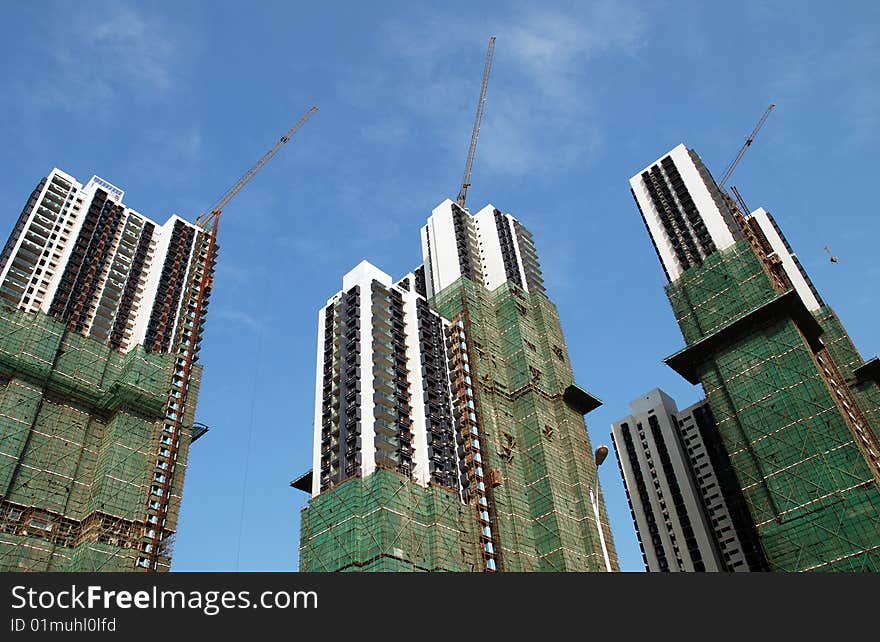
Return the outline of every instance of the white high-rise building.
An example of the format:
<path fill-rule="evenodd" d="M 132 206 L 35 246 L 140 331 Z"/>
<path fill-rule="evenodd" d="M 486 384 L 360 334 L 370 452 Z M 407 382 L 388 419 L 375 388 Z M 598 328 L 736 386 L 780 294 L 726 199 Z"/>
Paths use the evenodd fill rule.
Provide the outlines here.
<path fill-rule="evenodd" d="M 630 179 L 631 190 L 668 279 L 673 282 L 688 268 L 702 263 L 705 258 L 716 251 L 728 248 L 743 236 L 726 201 L 711 175 L 695 152 L 681 144 Z"/>
<path fill-rule="evenodd" d="M 445 343 L 447 322 L 430 309 L 425 298 L 415 290 L 416 275 L 410 274 L 395 284 L 390 276 L 364 260 L 344 277 L 342 290 L 329 299 L 318 315 L 317 366 L 312 489 L 314 496 L 353 476 L 368 476 L 379 467 L 392 469 L 424 485 L 431 483 L 458 490 L 458 462 Z"/>
<path fill-rule="evenodd" d="M 752 552 L 756 547 L 751 533 L 744 503 L 735 480 L 726 476 L 729 466 L 722 464 L 719 458 L 727 456 L 717 447 L 717 430 L 705 400 L 679 412 L 673 399 L 657 388 L 630 403 L 631 414 L 612 425 L 612 437 L 647 570 L 654 572 L 723 571 L 739 572 L 759 569 L 760 561 Z"/>
<path fill-rule="evenodd" d="M 429 298 L 464 276 L 492 291 L 509 280 L 528 292 L 544 292 L 544 285 L 531 234 L 511 214 L 504 214 L 492 205 L 487 205 L 473 216 L 447 198 L 436 207 L 421 230 L 426 294 Z"/>
<path fill-rule="evenodd" d="M 737 222 L 728 199 L 718 187 L 696 152 L 681 144 L 630 179 L 631 190 L 667 278 L 673 282 L 688 268 L 699 264 L 713 252 L 726 249 L 743 237 L 742 223 L 756 235 L 771 262 L 777 263 L 808 310 L 816 312 L 824 303 L 772 216 L 763 208 L 758 208 Z"/>
<path fill-rule="evenodd" d="M 148 351 L 166 352 L 174 349 L 183 331 L 189 290 L 193 287 L 193 266 L 208 237 L 204 230 L 174 215 L 162 226 L 123 204 L 124 191 L 96 176 L 84 185 L 56 167 L 41 181 L 28 200 L 0 256 L 0 300 L 25 311 L 42 311 L 68 323 L 72 329 L 123 351 L 143 343 Z"/>

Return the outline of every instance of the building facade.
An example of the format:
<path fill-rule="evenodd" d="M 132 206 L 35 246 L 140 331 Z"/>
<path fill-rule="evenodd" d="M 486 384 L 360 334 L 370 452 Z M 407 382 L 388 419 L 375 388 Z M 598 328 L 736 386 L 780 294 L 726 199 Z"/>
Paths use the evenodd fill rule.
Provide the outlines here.
<path fill-rule="evenodd" d="M 168 352 L 180 331 L 185 314 L 187 284 L 208 235 L 206 231 L 174 215 L 162 226 L 123 204 L 124 191 L 96 176 L 83 185 L 56 167 L 32 192 L 0 256 L 0 300 L 13 307 L 29 312 L 41 311 L 70 324 L 73 330 L 124 351 L 136 345 L 145 345 L 153 352 Z"/>
<path fill-rule="evenodd" d="M 0 418 L 0 568 L 11 570 L 168 570 L 190 443 L 200 433 L 193 420 L 201 376 L 197 358 L 216 252 L 212 233 L 174 216 L 161 226 L 123 204 L 123 191 L 97 176 L 84 185 L 55 168 L 33 190 L 0 256 L 0 370 L 3 374 L 0 403 L 15 409 Z"/>
<path fill-rule="evenodd" d="M 392 289 L 390 277 L 362 267 L 347 275 L 343 288 L 320 313 L 315 445 L 311 484 L 295 483 L 299 488 L 310 488 L 313 496 L 303 515 L 301 570 L 343 570 L 372 567 L 376 547 L 357 555 L 362 563 L 341 565 L 330 548 L 315 552 L 340 525 L 353 530 L 368 521 L 359 506 L 373 506 L 373 515 L 382 515 L 385 505 L 365 504 L 361 488 L 382 483 L 371 479 L 380 468 L 396 475 L 402 489 L 455 495 L 457 511 L 446 510 L 434 523 L 443 533 L 457 533 L 457 555 L 447 541 L 441 547 L 443 556 L 414 560 L 404 547 L 383 554 L 391 571 L 405 568 L 491 571 L 614 571 L 618 567 L 592 450 L 582 416 L 601 403 L 576 385 L 555 308 L 546 295 L 531 235 L 515 218 L 489 205 L 473 216 L 447 199 L 435 208 L 421 232 L 424 264 Z M 369 447 L 351 460 L 334 440 L 337 416 L 346 414 L 336 392 L 353 389 L 342 375 L 335 384 L 336 360 L 350 355 L 359 364 L 360 393 L 354 416 L 371 424 L 402 419 L 411 432 L 402 451 L 399 436 L 387 447 L 402 457 L 382 466 L 376 427 L 361 426 Z M 360 344 L 329 350 L 338 329 L 355 337 L 360 328 Z M 374 353 L 376 349 L 398 355 L 394 372 L 382 372 Z M 409 391 L 393 415 L 376 415 L 377 408 L 401 399 L 400 390 Z M 348 511 L 315 511 L 323 505 L 336 505 L 342 496 L 355 507 Z M 444 538 L 425 530 L 396 539 L 417 544 L 422 537 Z M 376 524 L 360 533 L 363 541 L 385 531 Z M 352 304 L 370 313 L 347 322 Z M 329 419 L 330 449 L 319 450 Z M 429 523 L 423 516 L 402 523 Z M 364 337 L 373 337 L 371 348 L 364 347 Z M 376 312 L 388 302 L 389 312 Z M 324 539 L 315 545 L 315 532 Z M 383 400 L 395 390 L 398 396 Z"/>
<path fill-rule="evenodd" d="M 834 312 L 822 301 L 773 219 L 762 209 L 747 216 L 726 193 L 720 190 L 695 153 L 681 145 L 630 179 L 632 191 L 669 282 L 665 289 L 687 346 L 665 362 L 692 383 L 702 384 L 722 442 L 749 509 L 769 569 L 784 571 L 880 571 L 880 478 L 877 368 L 861 357 Z"/>
<path fill-rule="evenodd" d="M 434 309 L 461 329 L 465 339 L 456 346 L 466 352 L 471 397 L 464 416 L 467 429 L 479 437 L 479 466 L 462 465 L 462 485 L 469 492 L 485 490 L 486 497 L 476 496 L 476 501 L 485 503 L 498 568 L 507 571 L 613 571 L 618 567 L 591 446 L 583 416 L 602 403 L 575 384 L 556 308 L 547 297 L 532 237 L 520 222 L 489 204 L 473 216 L 447 199 L 433 210 L 421 234 L 428 295 Z"/>
<path fill-rule="evenodd" d="M 491 291 L 508 282 L 513 283 L 525 292 L 544 292 L 543 281 L 532 236 L 513 216 L 501 212 L 490 203 L 473 216 L 447 198 L 436 207 L 421 230 L 425 295 L 430 299 L 463 276 Z"/>
<path fill-rule="evenodd" d="M 378 468 L 389 468 L 424 485 L 431 483 L 458 490 L 455 436 L 451 410 L 451 398 L 445 353 L 444 320 L 428 308 L 427 301 L 410 287 L 411 274 L 395 285 L 389 276 L 365 261 L 343 277 L 343 290 L 328 301 L 319 314 L 319 372 L 315 411 L 315 444 L 313 470 L 321 472 L 313 477 L 312 495 L 316 495 L 354 476 L 367 476 Z"/>
<path fill-rule="evenodd" d="M 707 404 L 703 400 L 679 412 L 674 401 L 660 389 L 654 389 L 630 403 L 630 415 L 612 425 L 612 438 L 646 567 L 651 572 L 710 571 L 743 572 L 765 568 L 741 491 L 723 461 L 719 462 L 714 446 L 717 430 Z"/>
<path fill-rule="evenodd" d="M 310 504 L 302 515 L 300 567 L 302 571 L 438 571 L 472 571 L 479 560 L 475 534 L 461 498 L 455 429 L 446 353 L 447 322 L 429 308 L 427 300 L 415 290 L 415 273 L 395 284 L 390 276 L 365 261 L 343 277 L 343 287 L 318 313 L 318 352 L 314 422 L 314 444 Z"/>

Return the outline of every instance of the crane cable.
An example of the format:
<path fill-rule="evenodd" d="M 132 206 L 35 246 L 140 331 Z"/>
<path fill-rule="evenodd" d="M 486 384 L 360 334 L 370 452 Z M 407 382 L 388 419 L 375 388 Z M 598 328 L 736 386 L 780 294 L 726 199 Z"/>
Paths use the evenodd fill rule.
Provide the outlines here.
<path fill-rule="evenodd" d="M 267 279 L 263 295 L 260 318 L 263 322 L 258 323 L 250 404 L 250 409 L 245 453 L 244 470 L 244 476 L 242 482 L 240 512 L 235 563 L 235 570 L 239 572 L 243 532 L 243 528 L 247 502 L 246 497 L 249 473 L 255 418 L 256 398 L 260 372 L 263 360 L 263 350 L 266 326 L 265 322 L 270 298 L 269 294 L 270 285 Z"/>

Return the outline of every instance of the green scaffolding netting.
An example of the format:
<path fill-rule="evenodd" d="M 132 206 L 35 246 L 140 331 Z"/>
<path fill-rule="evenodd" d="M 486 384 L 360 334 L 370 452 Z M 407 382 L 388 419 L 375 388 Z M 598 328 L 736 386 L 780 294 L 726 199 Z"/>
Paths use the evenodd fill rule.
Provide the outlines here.
<path fill-rule="evenodd" d="M 66 330 L 65 324 L 41 313 L 27 313 L 0 306 L 0 570 L 118 571 L 134 569 L 152 485 L 175 360 L 174 354 L 147 354 L 140 345 L 127 353 L 115 352 L 100 342 Z M 170 510 L 165 520 L 170 530 L 175 528 L 189 442 L 186 434 L 180 441 Z M 198 371 L 189 398 L 198 396 Z"/>
<path fill-rule="evenodd" d="M 300 571 L 443 571 L 458 572 L 475 570 L 479 561 L 476 551 L 476 536 L 470 525 L 471 509 L 461 503 L 457 494 L 435 486 L 424 487 L 393 471 L 378 469 L 371 476 L 351 478 L 313 499 L 302 513 Z"/>
<path fill-rule="evenodd" d="M 876 475 L 833 393 L 814 352 L 793 319 L 781 313 L 732 336 L 696 369 L 757 528 L 771 571 L 880 571 L 880 492 Z M 777 297 L 778 293 L 746 240 L 711 256 L 702 266 L 691 268 L 666 289 L 686 341 L 690 346 L 709 334 L 722 332 L 731 321 Z M 824 306 L 814 314 L 823 330 L 822 344 L 841 372 L 839 386 L 846 386 L 876 434 L 878 398 L 876 385 L 850 386 L 852 369 L 864 363 L 835 314 Z"/>

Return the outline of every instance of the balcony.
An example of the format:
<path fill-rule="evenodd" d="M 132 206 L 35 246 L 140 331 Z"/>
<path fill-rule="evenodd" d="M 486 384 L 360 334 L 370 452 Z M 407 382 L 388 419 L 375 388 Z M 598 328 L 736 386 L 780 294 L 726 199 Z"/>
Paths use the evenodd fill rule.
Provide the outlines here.
<path fill-rule="evenodd" d="M 398 427 L 394 424 L 390 422 L 381 420 L 376 420 L 374 423 L 374 431 L 379 435 L 383 435 L 387 437 L 395 437 L 398 433 Z"/>
<path fill-rule="evenodd" d="M 394 422 L 397 418 L 397 414 L 394 409 L 383 404 L 377 404 L 374 408 L 374 416 L 379 420 L 390 422 Z"/>
<path fill-rule="evenodd" d="M 375 390 L 379 393 L 383 393 L 383 398 L 387 398 L 390 400 L 394 394 L 396 387 L 394 382 L 380 376 L 376 376 L 373 381 Z"/>
<path fill-rule="evenodd" d="M 389 355 L 393 354 L 395 350 L 394 346 L 390 343 L 374 339 L 372 345 L 374 353 L 385 354 Z"/>
<path fill-rule="evenodd" d="M 392 394 L 388 394 L 377 390 L 374 394 L 373 398 L 375 403 L 386 407 L 390 409 L 395 408 L 398 402 L 396 398 Z"/>

